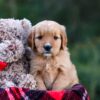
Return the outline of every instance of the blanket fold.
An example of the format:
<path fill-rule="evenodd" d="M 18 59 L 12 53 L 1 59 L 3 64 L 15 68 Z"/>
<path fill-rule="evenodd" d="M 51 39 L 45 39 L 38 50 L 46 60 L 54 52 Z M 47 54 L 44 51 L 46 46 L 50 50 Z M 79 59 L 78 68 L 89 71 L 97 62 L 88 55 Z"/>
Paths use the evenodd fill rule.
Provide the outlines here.
<path fill-rule="evenodd" d="M 53 91 L 37 90 L 30 90 L 26 88 L 11 87 L 9 88 L 4 89 L 0 88 L 0 100 L 90 100 L 88 93 L 84 87 L 84 86 L 80 84 L 78 84 L 74 85 L 71 89 L 69 89 L 58 91 Z"/>

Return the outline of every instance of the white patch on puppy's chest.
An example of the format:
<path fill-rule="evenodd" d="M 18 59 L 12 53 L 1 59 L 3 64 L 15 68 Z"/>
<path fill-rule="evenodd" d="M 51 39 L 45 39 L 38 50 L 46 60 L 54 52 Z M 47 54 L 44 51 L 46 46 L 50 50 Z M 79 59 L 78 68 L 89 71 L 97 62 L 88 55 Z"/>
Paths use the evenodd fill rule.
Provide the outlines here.
<path fill-rule="evenodd" d="M 57 73 L 57 68 L 54 67 L 51 63 L 47 62 L 44 69 L 43 76 L 45 78 L 43 78 L 47 88 L 53 87 L 52 86 L 52 85 L 56 77 L 58 72 Z"/>
<path fill-rule="evenodd" d="M 47 63 L 45 68 L 48 73 L 51 69 L 50 66 L 50 65 L 51 64 Z"/>

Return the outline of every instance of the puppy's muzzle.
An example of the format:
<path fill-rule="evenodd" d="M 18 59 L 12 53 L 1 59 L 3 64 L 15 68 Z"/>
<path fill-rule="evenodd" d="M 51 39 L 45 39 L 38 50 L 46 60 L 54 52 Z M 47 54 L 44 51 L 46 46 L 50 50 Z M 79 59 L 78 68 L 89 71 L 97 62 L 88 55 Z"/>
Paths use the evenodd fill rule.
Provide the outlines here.
<path fill-rule="evenodd" d="M 50 43 L 46 43 L 44 46 L 44 50 L 48 53 L 50 53 L 52 48 L 51 44 Z"/>

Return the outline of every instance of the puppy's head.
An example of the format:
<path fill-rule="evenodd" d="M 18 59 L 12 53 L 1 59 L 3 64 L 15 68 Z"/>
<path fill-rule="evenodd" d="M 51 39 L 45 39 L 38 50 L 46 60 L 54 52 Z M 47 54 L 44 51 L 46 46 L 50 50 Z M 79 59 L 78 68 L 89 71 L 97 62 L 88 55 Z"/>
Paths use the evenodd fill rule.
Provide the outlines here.
<path fill-rule="evenodd" d="M 34 26 L 33 27 L 30 34 L 28 38 L 28 42 L 29 46 L 39 54 L 45 56 L 53 56 L 57 55 L 60 51 L 62 48 L 62 50 L 66 47 L 67 39 L 65 29 L 65 27 L 53 21 L 43 21 L 39 23 Z"/>

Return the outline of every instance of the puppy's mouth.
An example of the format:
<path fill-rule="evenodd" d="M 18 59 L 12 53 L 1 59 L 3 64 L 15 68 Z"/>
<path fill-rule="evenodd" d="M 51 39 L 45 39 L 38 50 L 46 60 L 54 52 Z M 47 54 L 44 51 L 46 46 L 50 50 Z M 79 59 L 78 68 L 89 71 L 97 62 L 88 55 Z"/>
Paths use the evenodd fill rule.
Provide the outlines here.
<path fill-rule="evenodd" d="M 52 53 L 47 51 L 46 51 L 42 54 L 46 57 L 51 57 Z"/>

